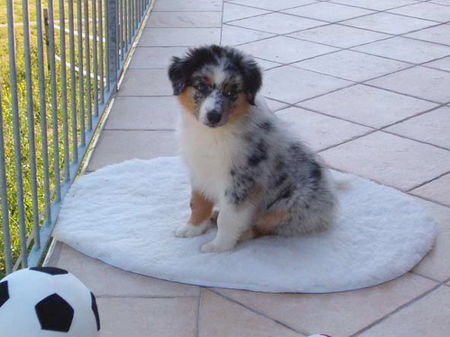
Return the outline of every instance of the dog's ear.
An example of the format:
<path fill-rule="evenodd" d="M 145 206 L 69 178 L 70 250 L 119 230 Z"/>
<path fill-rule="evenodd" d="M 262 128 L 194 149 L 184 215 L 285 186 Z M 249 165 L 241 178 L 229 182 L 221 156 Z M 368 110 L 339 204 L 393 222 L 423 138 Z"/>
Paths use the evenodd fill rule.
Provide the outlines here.
<path fill-rule="evenodd" d="M 187 68 L 186 60 L 182 59 L 178 57 L 173 57 L 172 62 L 169 68 L 168 73 L 169 78 L 171 81 L 174 95 L 180 95 L 186 87 L 188 79 Z"/>
<path fill-rule="evenodd" d="M 248 102 L 252 105 L 255 105 L 255 98 L 257 93 L 261 87 L 262 83 L 262 74 L 260 69 L 256 62 L 252 59 L 244 61 L 243 68 L 243 74 L 246 94 Z"/>

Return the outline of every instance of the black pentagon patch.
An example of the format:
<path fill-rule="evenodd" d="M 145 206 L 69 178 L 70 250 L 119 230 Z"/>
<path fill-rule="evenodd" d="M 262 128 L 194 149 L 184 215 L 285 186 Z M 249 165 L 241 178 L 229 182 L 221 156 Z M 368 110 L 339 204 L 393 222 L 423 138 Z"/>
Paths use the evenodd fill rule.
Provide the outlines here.
<path fill-rule="evenodd" d="M 67 302 L 61 297 L 55 293 L 55 294 L 49 296 L 42 300 L 35 306 L 35 310 L 39 320 L 42 329 L 45 330 L 61 332 L 68 332 L 70 329 L 74 315 L 74 310 L 68 302 Z"/>
<path fill-rule="evenodd" d="M 30 268 L 30 270 L 36 271 L 44 273 L 51 275 L 59 275 L 68 274 L 68 270 L 67 272 L 66 270 L 54 267 L 32 267 L 34 268 Z"/>
<path fill-rule="evenodd" d="M 100 326 L 100 321 L 98 309 L 96 301 L 96 299 L 93 293 L 91 291 L 91 307 L 93 311 L 96 320 L 97 330 L 98 331 L 99 331 L 101 327 Z"/>
<path fill-rule="evenodd" d="M 8 281 L 5 281 L 0 283 L 0 307 L 2 307 L 2 306 L 9 298 Z"/>

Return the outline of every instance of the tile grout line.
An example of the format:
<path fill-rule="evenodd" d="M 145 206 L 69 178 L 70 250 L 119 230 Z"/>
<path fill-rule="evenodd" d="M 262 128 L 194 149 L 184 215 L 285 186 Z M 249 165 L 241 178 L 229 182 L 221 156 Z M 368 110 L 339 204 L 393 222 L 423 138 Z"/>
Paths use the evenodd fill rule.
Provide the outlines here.
<path fill-rule="evenodd" d="M 421 199 L 425 201 L 432 202 L 430 203 L 436 204 L 443 207 L 450 209 L 450 205 L 447 205 L 435 200 L 422 196 L 400 190 L 398 190 L 404 193 L 406 193 L 411 196 Z M 392 187 L 391 185 L 390 187 Z M 395 188 L 394 186 L 393 188 Z"/>
<path fill-rule="evenodd" d="M 223 35 L 223 25 L 224 9 L 225 1 L 222 1 L 221 10 L 221 14 L 220 23 L 221 21 L 220 30 L 220 38 L 219 43 L 220 47 L 222 45 Z"/>
<path fill-rule="evenodd" d="M 194 295 L 174 296 L 159 296 L 139 295 L 114 295 L 102 294 L 100 295 L 96 295 L 97 298 L 114 299 L 166 299 L 187 298 L 196 298 L 199 297 Z"/>
<path fill-rule="evenodd" d="M 450 148 L 446 147 L 436 144 L 418 139 L 409 137 L 393 131 L 385 130 L 384 128 L 379 130 L 382 131 L 382 132 L 402 138 L 415 141 L 422 144 L 432 146 L 439 149 L 447 151 L 450 151 Z M 418 115 L 412 116 L 411 115 L 412 118 L 417 117 L 425 113 L 419 113 Z M 417 185 L 415 188 L 418 187 Z"/>
<path fill-rule="evenodd" d="M 447 171 L 439 175 L 434 178 L 417 185 L 407 190 L 408 193 L 410 193 L 414 191 L 414 190 L 430 183 L 444 176 L 449 174 L 450 172 L 450 170 L 447 170 Z"/>
<path fill-rule="evenodd" d="M 441 284 L 443 281 L 438 280 L 433 278 L 420 273 L 420 272 L 414 270 L 410 270 L 409 273 L 419 276 L 434 282 L 437 283 Z M 420 262 L 419 263 L 420 265 Z"/>
<path fill-rule="evenodd" d="M 398 312 L 408 307 L 417 302 L 431 293 L 443 285 L 445 283 L 441 283 L 437 284 L 433 287 L 420 295 L 405 303 L 389 313 L 365 327 L 361 329 L 349 336 L 350 337 L 356 337 L 360 335 L 364 332 L 370 329 L 394 315 Z"/>
<path fill-rule="evenodd" d="M 211 292 L 221 297 L 246 309 L 260 316 L 270 320 L 296 333 L 298 333 L 302 335 L 310 335 L 307 332 L 295 329 L 287 324 L 280 321 L 247 305 L 240 302 L 228 296 L 223 294 L 219 291 L 212 288 L 207 288 L 206 290 Z"/>
<path fill-rule="evenodd" d="M 196 337 L 200 337 L 201 319 L 201 311 L 202 303 L 203 291 L 203 287 L 199 287 L 199 291 L 197 305 L 196 311 L 197 315 L 196 320 Z"/>

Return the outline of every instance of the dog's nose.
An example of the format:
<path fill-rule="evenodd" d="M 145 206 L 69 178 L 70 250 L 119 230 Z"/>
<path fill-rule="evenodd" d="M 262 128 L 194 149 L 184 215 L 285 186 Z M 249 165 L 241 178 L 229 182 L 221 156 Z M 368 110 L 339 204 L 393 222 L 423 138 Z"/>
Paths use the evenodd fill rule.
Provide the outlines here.
<path fill-rule="evenodd" d="M 209 111 L 206 116 L 209 122 L 213 124 L 214 124 L 218 123 L 221 119 L 222 114 L 218 112 L 215 110 L 211 110 L 213 111 Z"/>

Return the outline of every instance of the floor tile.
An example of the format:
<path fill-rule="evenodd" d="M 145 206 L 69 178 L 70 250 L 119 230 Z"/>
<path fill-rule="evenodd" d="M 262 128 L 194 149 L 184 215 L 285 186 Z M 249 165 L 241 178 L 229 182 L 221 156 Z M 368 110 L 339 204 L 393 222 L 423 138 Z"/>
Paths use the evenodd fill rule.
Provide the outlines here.
<path fill-rule="evenodd" d="M 240 49 L 257 57 L 260 57 L 272 61 L 280 63 L 289 63 L 316 56 L 337 50 L 336 48 L 326 46 L 306 41 L 302 41 L 292 38 L 280 36 L 239 46 Z"/>
<path fill-rule="evenodd" d="M 258 311 L 295 329 L 309 333 L 321 332 L 335 336 L 348 336 L 370 324 L 433 287 L 435 283 L 419 276 L 408 274 L 396 280 L 378 286 L 355 291 L 326 294 L 279 294 L 257 293 L 233 290 L 218 290 L 223 294 Z"/>
<path fill-rule="evenodd" d="M 277 101 L 267 98 L 265 98 L 265 100 L 267 104 L 268 105 L 270 110 L 273 112 L 280 110 L 288 106 L 288 104 Z"/>
<path fill-rule="evenodd" d="M 437 224 L 438 234 L 433 248 L 413 270 L 415 272 L 440 281 L 446 281 L 450 276 L 450 250 L 450 208 L 439 205 L 419 198 L 415 198 L 418 203 L 422 205 L 426 209 Z"/>
<path fill-rule="evenodd" d="M 228 2 L 232 3 L 245 5 L 258 8 L 269 10 L 281 10 L 291 8 L 302 5 L 307 4 L 314 2 L 314 0 L 279 0 L 275 1 L 271 0 L 229 0 Z"/>
<path fill-rule="evenodd" d="M 232 20 L 236 20 L 266 13 L 269 13 L 269 11 L 261 9 L 259 9 L 251 7 L 243 6 L 227 2 L 224 3 L 223 12 L 223 22 L 227 22 Z"/>
<path fill-rule="evenodd" d="M 423 41 L 408 39 L 400 37 L 396 37 L 391 39 L 376 42 L 353 48 L 356 50 L 362 51 L 374 55 L 384 56 L 390 58 L 413 63 L 422 63 L 449 55 L 450 55 L 450 47 L 440 45 Z"/>
<path fill-rule="evenodd" d="M 165 337 L 196 337 L 197 305 L 198 300 L 195 298 L 99 298 L 97 301 L 102 324 L 101 337 L 115 337 L 119 336 L 134 337 L 152 336 Z"/>
<path fill-rule="evenodd" d="M 447 174 L 431 182 L 413 190 L 410 192 L 416 195 L 421 196 L 432 200 L 437 201 L 450 207 L 450 174 Z"/>
<path fill-rule="evenodd" d="M 221 45 L 236 45 L 250 42 L 274 36 L 274 34 L 264 32 L 256 31 L 238 27 L 227 25 L 223 25 L 222 32 L 222 38 Z"/>
<path fill-rule="evenodd" d="M 174 129 L 178 115 L 181 113 L 181 109 L 174 95 L 166 97 L 117 97 L 113 105 L 105 125 L 105 129 L 120 129 L 141 130 Z"/>
<path fill-rule="evenodd" d="M 406 36 L 414 38 L 421 40 L 450 45 L 450 25 L 441 25 L 434 27 L 429 28 L 416 32 L 408 34 Z"/>
<path fill-rule="evenodd" d="M 279 110 L 276 114 L 279 118 L 286 122 L 294 133 L 315 151 L 322 150 L 330 146 L 338 144 L 342 142 L 364 134 L 372 129 L 345 121 L 295 107 Z"/>
<path fill-rule="evenodd" d="M 419 3 L 408 6 L 395 9 L 388 11 L 391 12 L 411 16 L 441 22 L 445 22 L 450 21 L 450 8 L 437 4 L 430 3 L 424 2 Z"/>
<path fill-rule="evenodd" d="M 181 1 L 177 0 L 159 0 L 155 2 L 154 11 L 215 11 L 221 11 L 222 7 L 222 0 L 185 0 Z"/>
<path fill-rule="evenodd" d="M 292 65 L 294 66 L 327 74 L 354 81 L 363 81 L 389 73 L 409 66 L 408 64 L 398 61 L 390 60 L 383 58 L 345 50 L 296 63 Z"/>
<path fill-rule="evenodd" d="M 288 66 L 272 69 L 265 72 L 265 82 L 263 92 L 267 97 L 280 100 L 289 103 L 295 103 L 305 99 L 310 98 L 349 85 L 350 82 L 300 69 Z"/>
<path fill-rule="evenodd" d="M 262 59 L 256 58 L 255 59 L 258 64 L 262 69 L 267 70 L 276 67 L 281 65 L 278 63 L 273 62 Z"/>
<path fill-rule="evenodd" d="M 166 69 L 128 69 L 128 70 L 120 87 L 118 93 L 119 96 L 141 96 L 164 95 L 172 95 L 173 92 L 170 81 L 168 77 Z"/>
<path fill-rule="evenodd" d="M 159 47 L 172 46 L 195 46 L 205 44 L 220 43 L 220 28 L 145 28 L 142 36 L 138 43 L 138 46 L 155 46 Z"/>
<path fill-rule="evenodd" d="M 322 152 L 323 159 L 333 167 L 358 174 L 374 180 L 383 184 L 389 185 L 404 190 L 408 190 L 418 185 L 450 170 L 450 152 L 428 145 L 382 132 L 376 132 L 371 134 L 339 146 Z"/>
<path fill-rule="evenodd" d="M 386 33 L 395 34 L 402 34 L 434 25 L 435 23 L 429 21 L 397 15 L 392 14 L 388 13 L 378 13 L 369 15 L 359 18 L 348 20 L 341 23 L 352 26 Z"/>
<path fill-rule="evenodd" d="M 355 85 L 308 101 L 302 102 L 301 106 L 325 113 L 377 128 L 379 128 L 398 121 L 436 106 L 436 104 L 406 96 L 393 93 L 383 90 L 361 85 Z"/>
<path fill-rule="evenodd" d="M 384 10 L 405 5 L 414 3 L 414 0 L 379 0 L 375 1 L 371 0 L 333 0 L 333 2 L 355 6 L 371 9 L 376 10 Z"/>
<path fill-rule="evenodd" d="M 93 171 L 110 164 L 116 163 L 135 158 L 144 159 L 149 159 L 161 156 L 174 156 L 178 153 L 174 132 L 170 131 L 119 131 L 103 130 L 100 136 L 98 143 L 95 148 L 88 166 L 88 171 Z"/>
<path fill-rule="evenodd" d="M 390 127 L 386 129 L 388 131 L 414 139 L 437 145 L 450 149 L 450 108 L 444 107 L 426 113 Z"/>
<path fill-rule="evenodd" d="M 349 19 L 366 14 L 373 13 L 373 11 L 365 9 L 337 4 L 329 2 L 319 2 L 308 5 L 284 11 L 284 12 L 292 14 L 330 22 L 334 22 Z"/>
<path fill-rule="evenodd" d="M 450 73 L 450 56 L 447 56 L 447 57 L 434 61 L 424 64 L 423 66 L 429 67 L 442 70 L 449 71 Z"/>
<path fill-rule="evenodd" d="M 281 13 L 271 13 L 267 14 L 258 16 L 244 19 L 236 21 L 233 21 L 233 25 L 267 32 L 272 33 L 281 34 L 285 34 L 300 30 L 322 25 L 325 23 L 319 21 L 295 16 Z"/>
<path fill-rule="evenodd" d="M 448 304 L 450 301 L 450 290 L 447 286 L 442 286 L 421 299 L 387 318 L 370 329 L 359 335 L 361 337 L 383 337 L 388 335 L 395 336 L 422 337 L 425 336 L 445 336 L 450 329 L 450 307 Z"/>
<path fill-rule="evenodd" d="M 222 12 L 185 12 L 153 12 L 147 22 L 146 27 L 214 27 L 221 27 Z"/>
<path fill-rule="evenodd" d="M 184 55 L 188 48 L 186 47 L 137 47 L 135 51 L 130 63 L 130 69 L 137 68 L 141 69 L 150 68 L 163 68 L 165 69 L 170 65 L 172 56 L 180 56 Z"/>
<path fill-rule="evenodd" d="M 116 268 L 97 260 L 84 255 L 64 244 L 60 243 L 62 246 L 59 261 L 55 266 L 66 269 L 76 276 L 97 296 L 134 297 L 157 297 L 194 296 L 198 296 L 199 292 L 199 288 L 195 286 L 190 286 L 179 283 L 171 282 L 145 276 L 129 272 Z"/>
<path fill-rule="evenodd" d="M 325 44 L 343 48 L 346 48 L 370 42 L 382 39 L 390 36 L 388 34 L 373 32 L 366 30 L 335 24 L 314 28 L 288 35 L 297 38 Z"/>
<path fill-rule="evenodd" d="M 200 332 L 199 337 L 266 337 L 281 336 L 285 337 L 304 336 L 273 321 L 255 313 L 243 307 L 209 291 L 204 291 L 201 299 L 200 308 L 200 324 L 199 328 Z"/>
<path fill-rule="evenodd" d="M 422 98 L 444 103 L 450 101 L 450 93 L 448 89 L 450 86 L 450 73 L 422 67 L 413 67 L 415 68 L 408 69 L 367 82 L 369 84 Z"/>

